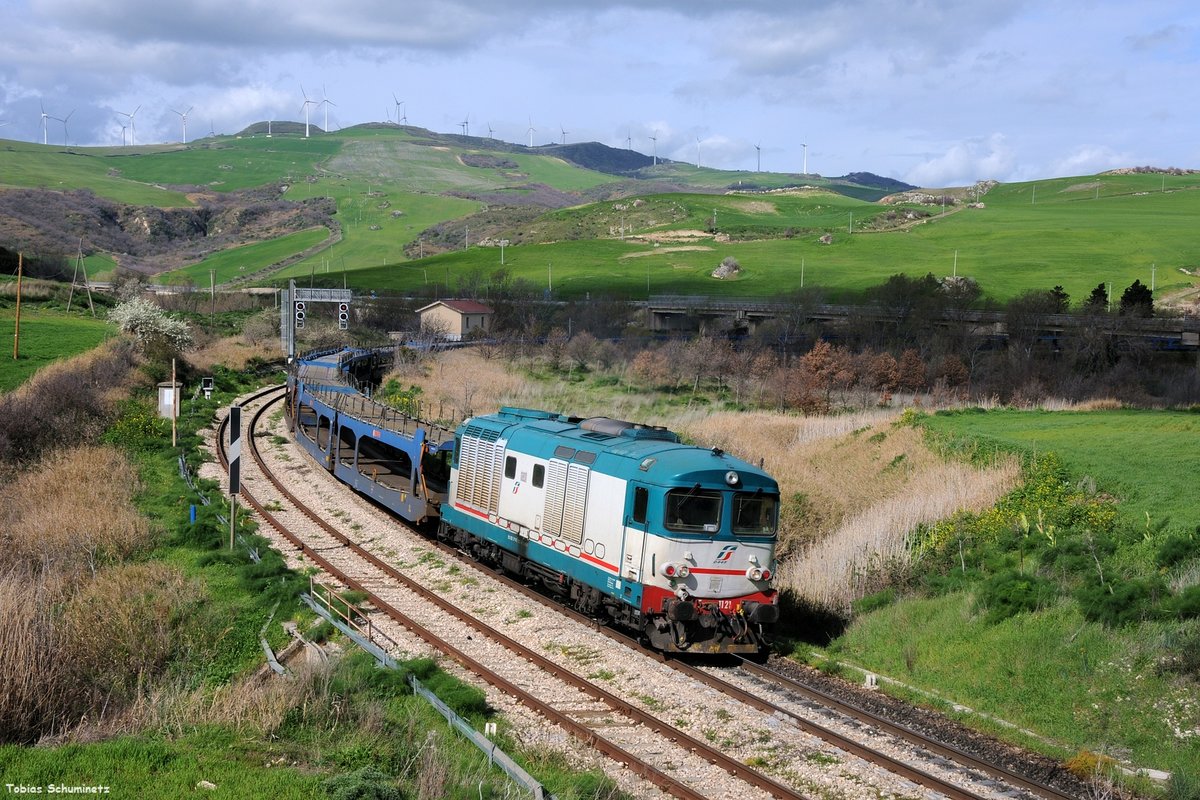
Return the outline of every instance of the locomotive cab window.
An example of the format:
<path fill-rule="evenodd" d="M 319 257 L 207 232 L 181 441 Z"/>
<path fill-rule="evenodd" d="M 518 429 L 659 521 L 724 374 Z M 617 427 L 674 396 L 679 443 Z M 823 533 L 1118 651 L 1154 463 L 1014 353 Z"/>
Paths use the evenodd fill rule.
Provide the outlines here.
<path fill-rule="evenodd" d="M 649 493 L 647 489 L 643 487 L 635 487 L 634 494 L 634 500 L 632 517 L 634 522 L 641 524 L 645 524 L 647 520 L 647 516 L 649 497 Z"/>
<path fill-rule="evenodd" d="M 722 500 L 721 492 L 712 490 L 700 490 L 698 486 L 691 489 L 675 489 L 667 493 L 666 504 L 665 527 L 669 530 L 698 533 L 716 533 L 720 527 Z"/>
<path fill-rule="evenodd" d="M 505 478 L 510 479 L 514 478 L 516 474 L 516 458 L 512 456 L 507 456 L 505 460 L 504 475 Z"/>
<path fill-rule="evenodd" d="M 733 496 L 733 534 L 752 535 L 771 535 L 776 534 L 778 514 L 778 496 L 758 493 L 738 493 Z"/>
<path fill-rule="evenodd" d="M 535 488 L 543 488 L 545 481 L 545 466 L 540 464 L 535 464 L 533 468 L 532 483 Z"/>

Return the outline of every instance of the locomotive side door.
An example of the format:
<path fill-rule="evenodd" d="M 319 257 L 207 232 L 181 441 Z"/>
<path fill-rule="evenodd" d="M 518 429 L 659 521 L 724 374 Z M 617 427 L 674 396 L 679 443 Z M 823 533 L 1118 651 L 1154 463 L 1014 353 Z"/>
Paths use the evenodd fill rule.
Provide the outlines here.
<path fill-rule="evenodd" d="M 647 514 L 649 499 L 649 489 L 631 481 L 629 487 L 629 495 L 626 506 L 627 512 L 624 522 L 625 539 L 620 572 L 623 579 L 638 582 L 642 581 L 642 568 L 646 536 Z"/>

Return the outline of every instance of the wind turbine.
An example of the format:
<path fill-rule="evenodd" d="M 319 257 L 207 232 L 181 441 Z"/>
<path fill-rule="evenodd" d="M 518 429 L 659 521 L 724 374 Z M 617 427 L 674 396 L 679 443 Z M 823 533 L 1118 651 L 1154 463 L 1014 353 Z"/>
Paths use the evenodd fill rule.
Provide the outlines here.
<path fill-rule="evenodd" d="M 48 144 L 48 134 L 47 129 L 48 125 L 47 121 L 49 116 L 44 109 L 44 105 L 40 103 L 41 111 L 41 122 L 43 129 L 43 143 L 44 145 Z"/>
<path fill-rule="evenodd" d="M 699 137 L 697 137 L 696 140 L 697 155 L 696 156 L 696 167 L 700 169 L 700 158 L 701 142 Z"/>
<path fill-rule="evenodd" d="M 122 146 L 126 146 L 126 137 L 127 125 L 122 125 Z"/>
<path fill-rule="evenodd" d="M 172 111 L 181 117 L 183 136 L 183 143 L 186 144 L 187 140 L 186 126 L 187 116 L 193 109 L 195 107 L 190 107 L 184 112 L 179 112 L 171 108 Z"/>
<path fill-rule="evenodd" d="M 560 129 L 562 137 L 561 142 L 565 146 L 566 136 L 568 132 L 560 125 Z"/>
<path fill-rule="evenodd" d="M 302 110 L 305 115 L 305 138 L 309 138 L 309 105 L 317 105 L 316 101 L 309 99 L 302 85 L 301 86 L 304 101 L 302 105 Z"/>
<path fill-rule="evenodd" d="M 325 87 L 323 84 L 322 89 L 323 99 L 321 103 L 324 107 L 324 130 L 327 134 L 329 132 L 328 109 L 330 105 L 336 105 L 333 101 L 329 100 L 326 94 Z"/>
<path fill-rule="evenodd" d="M 68 135 L 67 124 L 70 118 L 73 114 L 75 109 L 71 109 L 73 110 L 64 118 L 60 120 L 63 124 L 64 128 L 64 146 L 68 145 Z"/>
<path fill-rule="evenodd" d="M 469 136 L 469 111 L 465 116 L 463 121 L 459 123 L 462 128 L 463 136 Z"/>
<path fill-rule="evenodd" d="M 656 135 L 649 137 L 653 144 L 653 164 L 656 165 L 657 161 L 656 147 L 657 139 Z"/>
<path fill-rule="evenodd" d="M 210 126 L 209 137 L 215 137 L 216 135 L 214 126 L 212 121 L 210 117 Z"/>
<path fill-rule="evenodd" d="M 493 134 L 494 132 L 492 127 L 489 122 L 488 127 L 488 137 L 489 139 L 493 138 Z"/>
<path fill-rule="evenodd" d="M 756 172 L 761 172 L 761 149 L 760 144 L 755 144 L 754 146 L 756 150 Z"/>
<path fill-rule="evenodd" d="M 529 137 L 529 147 L 533 148 L 534 145 L 533 140 L 533 135 L 536 129 L 532 125 L 531 116 L 529 119 L 528 135 Z"/>
<path fill-rule="evenodd" d="M 807 144 L 802 143 L 803 153 L 803 173 L 807 175 L 808 174 L 807 165 Z"/>
<path fill-rule="evenodd" d="M 116 112 L 119 114 L 128 117 L 129 121 L 130 137 L 130 145 L 136 145 L 135 136 L 136 135 L 135 128 L 135 124 L 134 119 L 136 114 L 140 109 L 140 105 L 132 112 L 127 113 L 125 112 Z"/>
<path fill-rule="evenodd" d="M 632 144 L 631 131 L 627 129 L 627 149 L 632 151 Z"/>

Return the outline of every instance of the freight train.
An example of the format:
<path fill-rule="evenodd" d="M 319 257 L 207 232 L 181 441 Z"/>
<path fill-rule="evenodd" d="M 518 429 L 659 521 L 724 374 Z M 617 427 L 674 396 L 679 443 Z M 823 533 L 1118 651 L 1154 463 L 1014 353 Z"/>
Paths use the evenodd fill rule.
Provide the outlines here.
<path fill-rule="evenodd" d="M 454 430 L 419 422 L 373 403 L 343 382 L 352 352 L 298 361 L 289 378 L 289 407 L 296 440 L 328 471 L 407 521 L 435 528 L 437 537 L 475 558 L 526 580 L 584 613 L 639 634 L 652 647 L 667 652 L 764 654 L 770 629 L 778 618 L 778 596 L 772 585 L 779 504 L 778 484 L 760 469 L 719 449 L 686 445 L 672 431 L 603 417 L 583 418 L 514 407 L 467 419 Z"/>

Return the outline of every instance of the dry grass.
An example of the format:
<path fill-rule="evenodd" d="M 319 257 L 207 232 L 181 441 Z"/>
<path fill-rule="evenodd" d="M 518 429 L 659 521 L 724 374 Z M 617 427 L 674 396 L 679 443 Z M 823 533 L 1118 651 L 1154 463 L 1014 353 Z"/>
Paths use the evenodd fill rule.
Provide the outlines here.
<path fill-rule="evenodd" d="M 0 668 L 0 742 L 35 740 L 42 732 L 60 727 L 77 700 L 77 689 L 71 679 L 66 660 L 62 658 L 61 638 L 55 624 L 54 611 L 67 592 L 66 582 L 55 576 L 18 569 L 11 569 L 0 575 Z"/>
<path fill-rule="evenodd" d="M 222 365 L 236 371 L 243 370 L 251 359 L 266 361 L 277 360 L 280 356 L 278 339 L 265 339 L 247 342 L 245 337 L 226 337 L 202 343 L 199 347 L 188 351 L 186 358 L 195 369 L 210 375 L 214 366 Z"/>
<path fill-rule="evenodd" d="M 257 735 L 269 736 L 283 724 L 294 708 L 306 713 L 336 714 L 342 709 L 331 705 L 330 668 L 327 663 L 290 664 L 290 679 L 260 678 L 253 676 L 214 688 L 188 688 L 178 683 L 158 685 L 140 694 L 121 713 L 80 726 L 69 733 L 70 741 L 91 741 L 150 730 L 160 731 L 168 735 L 181 735 L 200 726 L 218 725 Z"/>
<path fill-rule="evenodd" d="M 1015 486 L 1020 473 L 1013 461 L 984 471 L 964 464 L 947 463 L 915 471 L 901 490 L 881 495 L 875 502 L 845 518 L 839 526 L 780 566 L 778 585 L 821 605 L 843 613 L 848 612 L 853 601 L 886 588 L 892 581 L 907 574 L 912 550 L 909 537 L 917 526 L 948 517 L 961 510 L 982 511 L 992 505 Z"/>
<path fill-rule="evenodd" d="M 66 576 L 77 575 L 86 569 L 94 573 L 98 565 L 106 560 L 123 558 L 149 542 L 149 525 L 133 505 L 132 499 L 140 484 L 136 471 L 121 452 L 112 447 L 88 446 L 60 452 L 38 467 L 16 477 L 3 491 L 7 502 L 0 510 L 0 570 L 20 567 L 29 571 L 51 571 Z"/>
<path fill-rule="evenodd" d="M 63 288 L 63 284 L 59 282 L 37 279 L 24 278 L 21 283 L 21 296 L 23 301 L 44 300 L 55 298 L 66 298 L 68 290 Z M 0 296 L 15 298 L 17 285 L 15 280 L 0 283 Z"/>
<path fill-rule="evenodd" d="M 91 688 L 97 700 L 103 697 L 125 702 L 135 696 L 142 681 L 160 673 L 172 658 L 185 649 L 187 624 L 199 611 L 204 591 L 175 568 L 160 562 L 120 564 L 101 570 L 93 579 L 83 582 L 65 605 L 59 623 L 73 671 Z"/>
<path fill-rule="evenodd" d="M 779 481 L 784 502 L 780 533 L 778 585 L 837 610 L 846 610 L 854 599 L 882 588 L 882 583 L 908 566 L 908 536 L 917 525 L 948 517 L 957 511 L 986 509 L 1014 486 L 1020 475 L 1015 461 L 1005 461 L 985 470 L 946 461 L 925 447 L 919 430 L 894 424 L 900 409 L 873 409 L 831 416 L 801 416 L 764 411 L 731 412 L 699 406 L 665 413 L 653 393 L 615 387 L 599 392 L 586 383 L 526 381 L 499 359 L 485 359 L 469 349 L 442 354 L 421 374 L 411 370 L 392 375 L 403 383 L 421 386 L 425 400 L 473 408 L 476 413 L 488 413 L 505 404 L 557 410 L 582 416 L 602 415 L 667 426 L 702 446 L 717 446 L 753 464 L 760 464 Z"/>
<path fill-rule="evenodd" d="M 199 604 L 200 590 L 166 564 L 116 564 L 150 541 L 151 529 L 132 503 L 138 484 L 136 472 L 121 451 L 108 447 L 81 447 L 55 455 L 0 488 L 7 501 L 0 509 L 0 644 L 0 741 L 31 741 L 66 730 L 87 717 L 104 717 L 136 695 L 188 641 L 183 634 Z"/>

